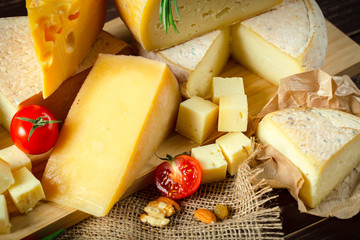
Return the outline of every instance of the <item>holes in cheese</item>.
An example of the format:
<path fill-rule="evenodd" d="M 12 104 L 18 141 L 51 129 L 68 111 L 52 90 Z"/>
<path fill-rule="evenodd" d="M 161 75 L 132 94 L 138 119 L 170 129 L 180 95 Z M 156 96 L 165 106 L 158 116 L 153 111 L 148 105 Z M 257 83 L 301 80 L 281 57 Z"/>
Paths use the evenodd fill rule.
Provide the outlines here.
<path fill-rule="evenodd" d="M 163 63 L 139 57 L 106 55 L 100 54 L 94 66 L 80 90 L 67 116 L 45 170 L 42 182 L 47 199 L 67 206 L 72 207 L 96 216 L 105 216 L 135 179 L 145 163 L 168 134 L 172 130 L 181 98 L 177 81 L 168 67 Z"/>

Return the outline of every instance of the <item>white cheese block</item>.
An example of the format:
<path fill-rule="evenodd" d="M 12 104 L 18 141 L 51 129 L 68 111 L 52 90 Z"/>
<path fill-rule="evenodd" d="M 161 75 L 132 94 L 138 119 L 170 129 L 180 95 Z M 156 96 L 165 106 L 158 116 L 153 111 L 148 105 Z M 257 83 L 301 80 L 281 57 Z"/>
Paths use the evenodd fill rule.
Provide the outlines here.
<path fill-rule="evenodd" d="M 228 163 L 227 169 L 230 175 L 234 175 L 236 174 L 241 163 L 243 163 L 249 155 L 251 151 L 251 140 L 247 136 L 240 132 L 236 133 L 229 133 L 218 138 L 216 142 L 220 147 L 225 158 Z"/>
<path fill-rule="evenodd" d="M 10 233 L 10 230 L 11 226 L 9 220 L 9 216 L 7 207 L 6 200 L 4 195 L 0 195 L 0 234 L 3 234 Z"/>
<path fill-rule="evenodd" d="M 215 104 L 219 104 L 219 100 L 221 95 L 239 94 L 244 95 L 245 93 L 244 89 L 243 78 L 239 77 L 226 78 L 218 77 L 214 77 L 212 81 L 211 95 L 211 99 Z"/>
<path fill-rule="evenodd" d="M 313 0 L 286 0 L 282 3 L 271 10 L 258 16 L 246 20 L 232 27 L 232 55 L 237 61 L 255 73 L 277 85 L 280 79 L 293 74 L 320 68 L 324 60 L 327 47 L 327 36 L 325 19 L 317 3 Z"/>
<path fill-rule="evenodd" d="M 179 107 L 178 115 L 175 130 L 182 135 L 198 143 L 202 144 L 206 139 L 215 129 L 218 117 L 219 107 L 215 104 L 208 100 L 205 100 L 199 97 L 195 96 L 182 102 Z"/>
<path fill-rule="evenodd" d="M 210 93 L 212 78 L 220 73 L 227 62 L 230 53 L 229 40 L 230 31 L 228 27 L 223 29 L 215 31 L 173 47 L 164 50 L 148 52 L 142 48 L 140 44 L 137 43 L 139 51 L 139 55 L 167 63 L 176 76 L 179 83 L 182 95 L 188 98 L 195 96 L 206 98 L 210 98 Z"/>
<path fill-rule="evenodd" d="M 20 168 L 25 167 L 31 171 L 32 165 L 30 158 L 27 155 L 14 145 L 13 145 L 6 148 L 0 150 L 0 159 L 8 163 L 11 170 L 13 172 L 20 169 Z"/>
<path fill-rule="evenodd" d="M 316 108 L 297 108 L 277 111 L 266 115 L 260 123 L 257 130 L 257 136 L 260 142 L 265 144 L 269 144 L 290 160 L 293 164 L 297 166 L 302 173 L 305 180 L 299 194 L 305 204 L 312 208 L 317 206 L 354 168 L 360 164 L 360 118 L 350 114 L 335 110 Z"/>
<path fill-rule="evenodd" d="M 247 96 L 242 94 L 232 94 L 228 95 L 223 95 L 220 97 L 219 110 L 218 131 L 223 132 L 244 132 L 247 130 L 248 118 L 248 107 Z"/>
<path fill-rule="evenodd" d="M 226 178 L 227 163 L 224 157 L 218 144 L 214 143 L 215 144 L 211 144 L 202 146 L 191 149 L 191 156 L 198 160 L 202 168 L 203 172 L 202 179 L 201 183 L 210 183 L 222 180 Z"/>
<path fill-rule="evenodd" d="M 282 2 L 282 0 L 225 0 L 196 1 L 190 0 L 183 0 L 177 1 L 181 20 L 177 19 L 174 7 L 172 13 L 179 33 L 175 33 L 172 29 L 168 29 L 167 34 L 159 21 L 159 14 L 160 0 L 115 0 L 114 2 L 122 19 L 132 33 L 136 40 L 147 50 L 165 49 L 187 41 L 215 30 L 220 29 L 245 19 L 259 14 Z"/>

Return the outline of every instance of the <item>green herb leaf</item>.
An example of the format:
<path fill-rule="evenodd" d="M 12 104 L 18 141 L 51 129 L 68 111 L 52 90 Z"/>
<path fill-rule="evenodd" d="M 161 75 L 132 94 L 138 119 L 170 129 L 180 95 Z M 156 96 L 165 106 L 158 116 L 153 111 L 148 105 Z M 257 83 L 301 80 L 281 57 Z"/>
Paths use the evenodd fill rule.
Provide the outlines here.
<path fill-rule="evenodd" d="M 160 24 L 163 25 L 166 33 L 167 35 L 167 31 L 170 25 L 172 26 L 175 32 L 175 33 L 179 33 L 175 24 L 175 23 L 172 12 L 172 6 L 171 2 L 173 1 L 176 13 L 179 19 L 179 21 L 181 21 L 177 0 L 165 0 L 161 0 L 160 4 L 160 8 L 159 13 Z"/>

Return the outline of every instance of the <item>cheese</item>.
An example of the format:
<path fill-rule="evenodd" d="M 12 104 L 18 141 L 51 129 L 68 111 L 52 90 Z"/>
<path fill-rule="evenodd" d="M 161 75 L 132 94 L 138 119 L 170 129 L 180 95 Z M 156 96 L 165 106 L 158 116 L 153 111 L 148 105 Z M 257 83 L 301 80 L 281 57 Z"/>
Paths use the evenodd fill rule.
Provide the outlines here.
<path fill-rule="evenodd" d="M 7 190 L 14 182 L 14 179 L 10 168 L 8 163 L 0 159 L 0 194 L 1 194 Z"/>
<path fill-rule="evenodd" d="M 191 156 L 198 160 L 203 170 L 201 184 L 210 183 L 222 180 L 226 178 L 227 161 L 226 162 L 219 146 L 215 143 L 216 144 L 211 144 L 194 148 L 191 151 Z"/>
<path fill-rule="evenodd" d="M 19 170 L 20 168 L 25 167 L 30 170 L 31 170 L 32 166 L 30 158 L 27 155 L 14 145 L 11 146 L 0 150 L 0 159 L 8 163 L 10 168 L 12 172 Z"/>
<path fill-rule="evenodd" d="M 13 201 L 20 212 L 21 213 L 25 213 L 33 208 L 36 204 L 40 200 L 45 198 L 44 192 L 41 184 L 39 180 L 35 178 L 35 176 L 26 168 L 24 167 L 13 173 L 15 181 L 13 185 L 9 187 L 8 191 Z"/>
<path fill-rule="evenodd" d="M 169 29 L 166 33 L 163 27 L 160 23 L 159 16 L 159 12 L 160 0 L 115 0 L 114 2 L 122 19 L 132 33 L 135 38 L 147 51 L 168 48 L 218 29 L 228 26 L 232 24 L 261 13 L 280 3 L 282 0 L 270 0 L 266 1 L 258 0 L 238 0 L 216 1 L 200 1 L 186 0 L 178 1 L 178 4 L 181 21 L 177 20 L 175 11 L 173 10 L 174 19 L 179 33 L 175 33 L 173 29 Z"/>
<path fill-rule="evenodd" d="M 231 176 L 237 173 L 239 167 L 246 159 L 249 155 L 251 151 L 251 140 L 247 136 L 240 132 L 236 133 L 229 133 L 218 138 L 216 142 L 220 147 L 225 158 L 228 164 L 227 170 Z"/>
<path fill-rule="evenodd" d="M 259 125 L 257 131 L 257 136 L 260 142 L 265 144 L 269 144 L 290 160 L 302 173 L 305 181 L 300 191 L 299 195 L 306 205 L 313 208 L 317 206 L 354 168 L 360 164 L 360 118 L 343 112 L 334 110 L 317 108 L 299 108 L 295 109 L 286 109 L 271 113 L 265 116 Z"/>
<path fill-rule="evenodd" d="M 42 91 L 41 68 L 36 56 L 31 37 L 29 26 L 29 22 L 27 17 L 13 17 L 9 18 L 0 18 L 0 123 L 8 130 L 13 116 L 18 109 L 28 105 L 34 104 L 43 105 L 52 111 L 57 119 L 64 120 L 69 109 L 76 95 L 87 75 L 91 66 L 93 65 L 99 53 L 128 54 L 132 52 L 131 47 L 119 39 L 103 31 L 98 35 L 97 39 L 89 53 L 79 67 L 75 75 L 71 77 L 60 86 L 56 92 L 46 99 L 43 100 Z"/>
<path fill-rule="evenodd" d="M 248 109 L 247 96 L 240 94 L 232 94 L 230 95 L 223 95 L 220 97 L 219 108 L 219 112 L 218 131 L 223 132 L 244 132 L 247 130 L 248 116 Z"/>
<path fill-rule="evenodd" d="M 219 104 L 219 102 L 220 96 L 225 95 L 237 94 L 244 95 L 245 93 L 244 89 L 243 78 L 239 77 L 226 78 L 218 77 L 214 77 L 212 81 L 211 95 L 211 99 L 215 104 Z"/>
<path fill-rule="evenodd" d="M 168 67 L 163 63 L 139 57 L 104 55 L 99 55 L 98 59 L 79 92 L 72 106 L 61 130 L 56 144 L 47 163 L 42 182 L 47 199 L 66 206 L 72 207 L 96 216 L 105 216 L 112 207 L 136 178 L 144 165 L 173 128 L 181 98 L 176 79 Z"/>
<path fill-rule="evenodd" d="M 0 195 L 0 234 L 3 234 L 10 233 L 10 230 L 11 226 L 9 221 L 9 217 L 7 207 L 6 200 L 4 196 L 5 195 Z"/>
<path fill-rule="evenodd" d="M 102 29 L 105 21 L 107 2 L 106 0 L 97 0 L 87 1 L 73 0 L 69 1 L 49 0 L 40 1 L 36 0 L 27 0 L 26 5 L 31 33 L 34 43 L 35 51 L 42 70 L 43 92 L 44 99 L 50 96 L 61 84 L 64 81 L 75 73 L 79 65 L 86 56 L 97 36 Z"/>
<path fill-rule="evenodd" d="M 208 100 L 205 100 L 199 97 L 195 96 L 191 98 L 184 101 L 180 104 L 176 125 L 176 131 L 182 135 L 198 143 L 202 144 L 206 139 L 214 130 L 217 122 L 218 114 L 218 106 Z"/>
<path fill-rule="evenodd" d="M 180 85 L 180 89 L 183 96 L 187 98 L 194 96 L 198 96 L 204 98 L 209 98 L 212 79 L 214 76 L 218 76 L 227 62 L 230 53 L 229 44 L 229 28 L 223 28 L 225 29 L 215 31 L 165 50 L 147 52 L 138 43 L 139 55 L 167 63 L 177 78 Z"/>
<path fill-rule="evenodd" d="M 232 54 L 235 59 L 244 66 L 253 72 L 270 81 L 277 86 L 280 79 L 293 74 L 320 68 L 324 60 L 327 47 L 327 36 L 325 19 L 317 3 L 313 0 L 285 0 L 282 4 L 275 7 L 271 10 L 258 16 L 246 20 L 232 27 Z"/>

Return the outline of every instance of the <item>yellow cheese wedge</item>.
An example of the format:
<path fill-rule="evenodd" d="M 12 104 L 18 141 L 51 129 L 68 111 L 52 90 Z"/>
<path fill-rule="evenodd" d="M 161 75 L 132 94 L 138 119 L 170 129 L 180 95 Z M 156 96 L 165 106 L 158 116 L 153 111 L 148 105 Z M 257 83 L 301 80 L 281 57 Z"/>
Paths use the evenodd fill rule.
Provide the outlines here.
<path fill-rule="evenodd" d="M 160 0 L 114 0 L 115 4 L 122 19 L 128 27 L 137 41 L 148 51 L 167 48 L 192 39 L 212 31 L 223 28 L 232 24 L 261 13 L 282 2 L 281 0 L 238 0 L 216 1 L 200 1 L 186 0 L 178 1 L 178 5 L 181 19 L 181 23 L 176 17 L 175 10 L 173 13 L 178 31 L 178 34 L 171 29 L 166 33 L 159 20 L 159 14 Z"/>
<path fill-rule="evenodd" d="M 9 164 L 1 159 L 0 160 L 0 194 L 1 194 L 7 190 L 14 182 L 14 179 Z"/>
<path fill-rule="evenodd" d="M 0 195 L 0 234 L 3 234 L 10 233 L 10 230 L 11 226 L 9 220 L 9 216 L 7 208 L 6 200 L 4 195 Z"/>
<path fill-rule="evenodd" d="M 40 182 L 27 168 L 24 167 L 13 173 L 14 175 L 15 183 L 9 187 L 8 191 L 13 201 L 20 212 L 21 213 L 25 213 L 33 208 L 40 200 L 45 198 L 44 192 L 42 186 Z"/>
<path fill-rule="evenodd" d="M 245 67 L 276 85 L 278 85 L 280 79 L 293 74 L 320 68 L 324 60 L 327 47 L 327 36 L 325 19 L 317 3 L 313 0 L 284 0 L 284 2 L 271 10 L 258 16 L 248 19 L 232 27 L 232 54 L 235 59 Z"/>
<path fill-rule="evenodd" d="M 138 43 L 139 55 L 167 63 L 177 78 L 180 85 L 181 92 L 184 97 L 189 98 L 193 96 L 198 96 L 204 98 L 210 98 L 210 91 L 212 79 L 215 76 L 219 75 L 226 63 L 230 54 L 229 37 L 229 28 L 223 28 L 225 29 L 215 31 L 165 50 L 147 52 Z"/>
<path fill-rule="evenodd" d="M 61 84 L 64 81 L 75 73 L 81 61 L 85 58 L 93 43 L 94 43 L 104 24 L 107 6 L 107 0 L 89 0 L 85 1 L 77 0 L 64 1 L 56 0 L 46 0 L 42 1 L 34 0 L 26 0 L 26 4 L 31 32 L 37 57 L 40 63 L 42 71 L 43 89 L 43 94 L 44 98 L 50 96 Z"/>
<path fill-rule="evenodd" d="M 47 199 L 66 206 L 72 207 L 96 216 L 105 216 L 135 179 L 146 162 L 173 128 L 180 100 L 180 93 L 176 79 L 168 67 L 163 63 L 139 57 L 104 55 L 99 55 L 98 60 L 85 81 L 70 110 L 46 167 L 42 181 Z"/>
<path fill-rule="evenodd" d="M 10 168 L 12 172 L 16 171 L 23 167 L 25 167 L 29 170 L 31 170 L 32 166 L 30 158 L 27 155 L 14 145 L 13 145 L 6 148 L 0 150 L 0 159 L 8 163 Z"/>
<path fill-rule="evenodd" d="M 350 114 L 335 110 L 315 108 L 297 108 L 295 109 L 286 109 L 271 113 L 265 116 L 259 125 L 257 131 L 257 136 L 260 142 L 266 144 L 270 144 L 293 163 L 302 173 L 305 180 L 303 187 L 300 190 L 300 196 L 306 205 L 310 207 L 316 207 L 354 168 L 360 164 L 360 118 Z"/>
<path fill-rule="evenodd" d="M 124 54 L 130 54 L 133 52 L 130 46 L 124 42 L 108 33 L 103 31 L 99 34 L 87 57 L 83 60 L 74 76 L 71 77 L 60 86 L 50 97 L 43 99 L 42 92 L 41 68 L 36 56 L 30 32 L 28 17 L 13 17 L 9 18 L 0 18 L 0 123 L 8 130 L 13 116 L 18 109 L 28 105 L 35 104 L 43 105 L 52 111 L 57 119 L 64 120 L 69 109 L 89 71 L 89 68 L 92 67 L 99 53 Z"/>

